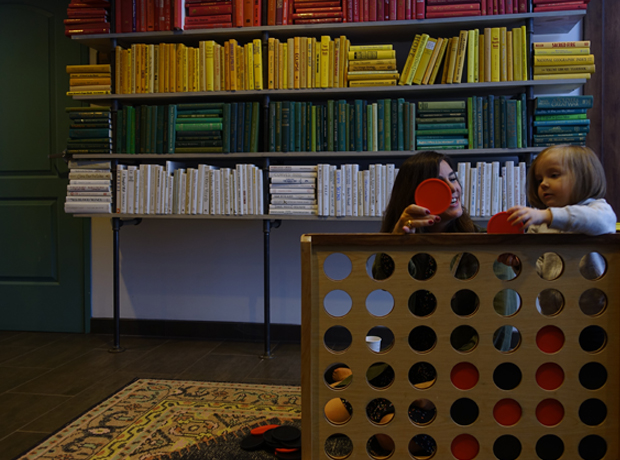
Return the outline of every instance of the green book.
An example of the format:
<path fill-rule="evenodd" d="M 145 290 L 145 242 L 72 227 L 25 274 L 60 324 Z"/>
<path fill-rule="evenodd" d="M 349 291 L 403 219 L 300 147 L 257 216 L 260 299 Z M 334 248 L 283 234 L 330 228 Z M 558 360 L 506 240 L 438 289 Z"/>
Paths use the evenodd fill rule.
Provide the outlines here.
<path fill-rule="evenodd" d="M 224 153 L 230 153 L 231 133 L 231 125 L 230 104 L 226 102 L 223 106 L 223 117 L 222 115 L 223 120 L 222 139 L 222 148 Z"/>
<path fill-rule="evenodd" d="M 175 153 L 223 153 L 223 147 L 175 147 Z"/>
<path fill-rule="evenodd" d="M 368 104 L 366 108 L 367 115 L 366 118 L 367 122 L 366 126 L 367 132 L 367 151 L 373 151 L 374 141 L 374 137 L 375 133 L 373 119 L 373 111 L 372 104 Z"/>
<path fill-rule="evenodd" d="M 587 119 L 587 114 L 576 114 L 554 115 L 535 115 L 535 121 L 539 121 L 562 120 L 566 120 Z"/>
<path fill-rule="evenodd" d="M 418 102 L 418 111 L 433 110 L 443 110 L 447 109 L 456 110 L 466 110 L 466 101 L 447 101 L 443 100 L 441 101 L 422 101 Z"/>
<path fill-rule="evenodd" d="M 355 108 L 354 104 L 347 104 L 347 108 L 348 108 L 347 112 L 346 129 L 348 142 L 348 146 L 347 151 L 355 151 Z"/>
<path fill-rule="evenodd" d="M 139 122 L 139 128 L 137 125 L 136 133 L 139 133 L 139 145 L 137 149 L 137 153 L 149 153 L 146 151 L 147 141 L 147 132 L 149 132 L 149 119 L 148 114 L 149 110 L 147 105 L 140 105 Z"/>
<path fill-rule="evenodd" d="M 501 102 L 499 97 L 494 98 L 494 147 L 497 148 L 501 147 L 501 123 L 500 110 L 501 112 L 500 106 Z"/>
<path fill-rule="evenodd" d="M 500 96 L 500 132 L 501 148 L 507 148 L 507 102 L 507 96 Z"/>
<path fill-rule="evenodd" d="M 177 104 L 177 107 L 180 112 L 188 113 L 193 112 L 197 110 L 212 109 L 217 109 L 221 110 L 224 103 L 219 102 L 215 103 L 185 103 Z"/>
<path fill-rule="evenodd" d="M 362 113 L 363 107 L 363 101 L 359 99 L 354 101 L 355 115 L 355 146 L 354 150 L 360 152 L 358 151 L 363 151 L 363 133 L 364 128 L 363 123 L 363 117 Z"/>
<path fill-rule="evenodd" d="M 520 93 L 521 109 L 521 114 L 520 112 L 521 119 L 521 147 L 526 149 L 528 142 L 528 120 L 527 99 L 525 93 Z"/>
<path fill-rule="evenodd" d="M 244 120 L 243 143 L 242 148 L 243 146 L 243 152 L 250 152 L 251 146 L 251 136 L 252 128 L 251 130 L 252 116 L 252 102 L 248 101 L 249 102 L 245 102 L 244 116 L 245 116 Z"/>
<path fill-rule="evenodd" d="M 410 139 L 409 150 L 415 150 L 416 146 L 415 122 L 416 116 L 416 103 L 410 103 L 409 108 L 409 123 Z"/>
<path fill-rule="evenodd" d="M 458 129 L 451 129 L 421 130 L 417 129 L 416 134 L 418 136 L 443 135 L 468 135 L 468 128 L 460 128 Z"/>
<path fill-rule="evenodd" d="M 268 134 L 268 152 L 276 152 L 276 103 L 272 101 L 269 104 Z"/>
<path fill-rule="evenodd" d="M 218 130 L 223 130 L 223 123 L 193 123 L 189 124 L 181 123 L 176 123 L 175 126 L 176 131 L 195 131 Z"/>
<path fill-rule="evenodd" d="M 259 126 L 260 118 L 260 103 L 256 101 L 252 103 L 251 125 L 250 146 L 250 152 L 259 152 L 259 142 L 260 124 Z"/>
<path fill-rule="evenodd" d="M 473 98 L 471 96 L 467 98 L 467 115 L 468 137 L 468 145 L 470 149 L 476 148 L 475 138 L 474 133 L 475 129 L 473 124 L 474 116 Z M 442 121 L 447 118 L 441 118 Z M 426 120 L 421 118 L 420 120 Z"/>
<path fill-rule="evenodd" d="M 244 146 L 245 124 L 245 102 L 237 102 L 237 129 L 236 133 L 237 135 L 232 138 L 236 140 L 236 144 L 235 151 L 241 154 L 244 150 Z"/>
<path fill-rule="evenodd" d="M 517 101 L 513 99 L 507 99 L 506 102 L 506 148 L 517 148 Z"/>
<path fill-rule="evenodd" d="M 104 113 L 111 114 L 111 107 L 96 106 L 88 107 L 81 106 L 79 107 L 65 107 L 65 111 L 71 114 L 78 113 L 88 113 L 89 115 L 93 113 Z"/>
<path fill-rule="evenodd" d="M 495 130 L 495 99 L 494 95 L 487 95 L 488 103 L 488 132 L 489 130 L 488 139 L 488 148 L 496 148 L 495 137 L 496 137 Z"/>
<path fill-rule="evenodd" d="M 405 139 L 404 141 L 405 123 L 404 102 L 404 98 L 398 98 L 397 103 L 397 137 L 396 135 L 397 141 L 397 147 L 398 151 L 404 151 Z"/>
<path fill-rule="evenodd" d="M 536 127 L 536 134 L 549 134 L 560 133 L 558 134 L 564 133 L 568 134 L 569 133 L 587 133 L 591 130 L 589 126 L 544 126 L 540 127 Z"/>
<path fill-rule="evenodd" d="M 238 102 L 230 103 L 230 153 L 237 153 L 237 141 L 239 136 L 238 127 Z"/>
<path fill-rule="evenodd" d="M 339 100 L 338 103 L 338 151 L 348 151 L 347 120 L 348 106 L 345 100 Z"/>
<path fill-rule="evenodd" d="M 458 145 L 467 146 L 468 140 L 464 138 L 462 139 L 418 139 L 416 143 L 419 146 L 429 146 Z"/>
<path fill-rule="evenodd" d="M 288 152 L 289 141 L 290 131 L 290 122 L 289 118 L 290 114 L 290 105 L 289 101 L 282 101 L 281 116 L 281 143 L 280 147 L 282 152 Z"/>
<path fill-rule="evenodd" d="M 466 127 L 465 123 L 439 123 L 435 124 L 428 124 L 418 125 L 417 130 L 420 131 L 428 130 L 443 129 L 465 129 Z"/>
<path fill-rule="evenodd" d="M 523 138 L 522 125 L 522 117 L 521 100 L 516 100 L 517 120 L 517 148 L 522 148 L 523 146 L 523 141 L 522 143 Z"/>
<path fill-rule="evenodd" d="M 157 124 L 155 144 L 155 153 L 161 154 L 164 153 L 163 147 L 164 139 L 164 134 L 165 112 L 165 106 L 161 105 L 157 107 Z"/>
<path fill-rule="evenodd" d="M 125 143 L 123 135 L 124 131 L 124 112 L 122 108 L 116 111 L 116 116 L 114 132 L 114 141 L 115 151 L 122 154 Z"/>
<path fill-rule="evenodd" d="M 583 126 L 590 125 L 590 119 L 566 119 L 564 120 L 536 120 L 533 122 L 533 126 L 548 126 L 569 125 L 578 125 Z"/>
<path fill-rule="evenodd" d="M 313 131 L 313 106 L 312 102 L 308 102 L 306 107 L 307 111 L 306 122 L 307 127 L 306 130 L 306 147 L 305 151 L 313 151 L 313 146 L 312 141 L 315 131 Z"/>
<path fill-rule="evenodd" d="M 404 147 L 408 149 L 410 141 L 410 137 L 411 131 L 409 128 L 410 121 L 409 116 L 410 118 L 409 107 L 410 102 L 404 102 L 403 107 L 403 116 L 404 122 L 403 126 L 404 136 Z"/>
<path fill-rule="evenodd" d="M 222 123 L 222 116 L 214 117 L 190 117 L 192 118 L 184 117 L 179 117 L 177 113 L 176 124 L 192 124 L 215 123 Z"/>
<path fill-rule="evenodd" d="M 327 135 L 327 151 L 334 151 L 334 100 L 327 100 L 327 128 L 328 126 Z"/>
<path fill-rule="evenodd" d="M 311 120 L 310 118 L 311 126 L 311 147 L 310 151 L 315 152 L 317 151 L 317 140 L 316 136 L 317 132 L 317 106 L 310 106 L 311 112 Z"/>
<path fill-rule="evenodd" d="M 385 151 L 385 147 L 386 143 L 385 138 L 385 100 L 381 99 L 377 101 L 377 121 L 378 151 Z"/>
<path fill-rule="evenodd" d="M 302 102 L 295 102 L 295 121 L 294 125 L 295 127 L 295 131 L 294 152 L 302 152 L 302 120 L 301 122 L 302 116 Z"/>
<path fill-rule="evenodd" d="M 482 123 L 483 141 L 482 148 L 489 149 L 489 126 L 490 122 L 489 115 L 489 107 L 488 109 L 489 102 L 487 97 L 482 97 Z"/>
<path fill-rule="evenodd" d="M 168 143 L 168 148 L 167 153 L 171 154 L 175 152 L 176 132 L 176 116 L 177 104 L 170 104 L 168 107 L 168 140 L 167 145 Z"/>
<path fill-rule="evenodd" d="M 308 125 L 307 127 L 308 119 L 308 102 L 301 102 L 300 105 L 300 151 L 304 152 L 310 150 L 308 146 L 309 142 L 308 135 Z"/>
<path fill-rule="evenodd" d="M 146 106 L 145 114 L 146 116 L 146 128 L 144 136 L 144 153 L 153 153 L 153 148 L 152 139 L 153 139 L 155 123 L 153 117 L 153 106 Z"/>
<path fill-rule="evenodd" d="M 295 102 L 291 101 L 289 104 L 289 141 L 288 152 L 295 152 L 295 146 L 296 128 L 295 124 L 296 114 L 295 110 L 296 106 Z"/>
<path fill-rule="evenodd" d="M 87 138 L 96 138 L 107 137 L 112 138 L 112 130 L 108 128 L 84 129 L 78 128 L 76 129 L 69 129 L 69 136 L 74 139 Z"/>
<path fill-rule="evenodd" d="M 391 116 L 391 99 L 385 99 L 384 102 L 384 151 L 392 151 L 391 144 L 392 123 Z"/>

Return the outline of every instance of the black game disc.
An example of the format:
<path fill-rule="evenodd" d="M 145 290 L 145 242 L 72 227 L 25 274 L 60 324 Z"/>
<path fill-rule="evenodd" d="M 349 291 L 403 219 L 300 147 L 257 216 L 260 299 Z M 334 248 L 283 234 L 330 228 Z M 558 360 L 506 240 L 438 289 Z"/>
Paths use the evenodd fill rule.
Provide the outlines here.
<path fill-rule="evenodd" d="M 280 447 L 281 447 L 281 444 L 278 440 L 273 437 L 273 432 L 276 430 L 274 429 L 264 432 L 262 436 L 262 437 L 266 445 L 273 448 Z"/>
<path fill-rule="evenodd" d="M 287 452 L 277 452 L 276 450 L 275 454 L 276 458 L 278 458 L 284 460 L 300 460 L 301 458 L 301 452 L 299 449 L 298 451 L 289 453 Z"/>
<path fill-rule="evenodd" d="M 250 451 L 256 450 L 261 448 L 264 446 L 265 442 L 263 438 L 263 435 L 257 436 L 250 434 L 241 440 L 240 446 L 243 450 Z"/>
<path fill-rule="evenodd" d="M 290 443 L 297 440 L 301 438 L 301 431 L 297 428 L 293 426 L 288 425 L 284 425 L 279 427 L 272 430 L 273 438 L 277 441 L 286 443 Z"/>

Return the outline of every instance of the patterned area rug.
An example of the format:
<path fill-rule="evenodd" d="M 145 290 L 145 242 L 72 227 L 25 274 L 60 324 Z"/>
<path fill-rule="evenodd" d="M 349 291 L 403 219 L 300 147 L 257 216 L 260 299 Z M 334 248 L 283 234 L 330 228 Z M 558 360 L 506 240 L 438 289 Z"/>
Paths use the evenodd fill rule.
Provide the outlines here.
<path fill-rule="evenodd" d="M 92 409 L 33 449 L 19 459 L 79 460 L 251 460 L 274 459 L 273 455 L 265 451 L 247 452 L 239 448 L 239 442 L 255 427 L 267 424 L 293 425 L 301 429 L 301 387 L 171 380 L 141 379 L 132 383 Z"/>

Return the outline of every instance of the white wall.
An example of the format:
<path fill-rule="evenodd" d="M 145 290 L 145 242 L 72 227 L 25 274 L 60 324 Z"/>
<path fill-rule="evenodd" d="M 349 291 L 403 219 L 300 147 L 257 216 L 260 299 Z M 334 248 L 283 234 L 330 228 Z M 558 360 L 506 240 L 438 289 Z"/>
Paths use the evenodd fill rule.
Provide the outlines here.
<path fill-rule="evenodd" d="M 263 322 L 263 221 L 158 219 L 144 219 L 139 226 L 123 226 L 120 231 L 121 263 L 121 318 L 140 319 L 255 322 Z M 378 232 L 380 222 L 345 222 L 282 221 L 282 226 L 271 229 L 271 322 L 283 324 L 301 324 L 301 273 L 300 236 L 305 233 L 355 233 Z M 112 318 L 112 232 L 109 218 L 93 218 L 92 223 L 92 318 Z"/>

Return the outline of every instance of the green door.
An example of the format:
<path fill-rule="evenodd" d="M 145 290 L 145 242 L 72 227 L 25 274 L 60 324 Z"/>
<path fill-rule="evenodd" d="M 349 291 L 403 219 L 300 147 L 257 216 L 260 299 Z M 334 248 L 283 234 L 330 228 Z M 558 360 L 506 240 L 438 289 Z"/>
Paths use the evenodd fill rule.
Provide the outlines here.
<path fill-rule="evenodd" d="M 64 213 L 63 205 L 66 192 L 66 165 L 62 159 L 49 159 L 50 155 L 62 153 L 67 136 L 69 122 L 64 110 L 67 105 L 80 105 L 64 95 L 68 88 L 67 64 L 81 63 L 88 51 L 64 35 L 64 22 L 68 1 L 50 0 L 0 0 L 0 330 L 87 332 L 90 319 L 90 300 L 87 285 L 90 277 L 89 240 L 89 220 L 75 218 Z"/>

